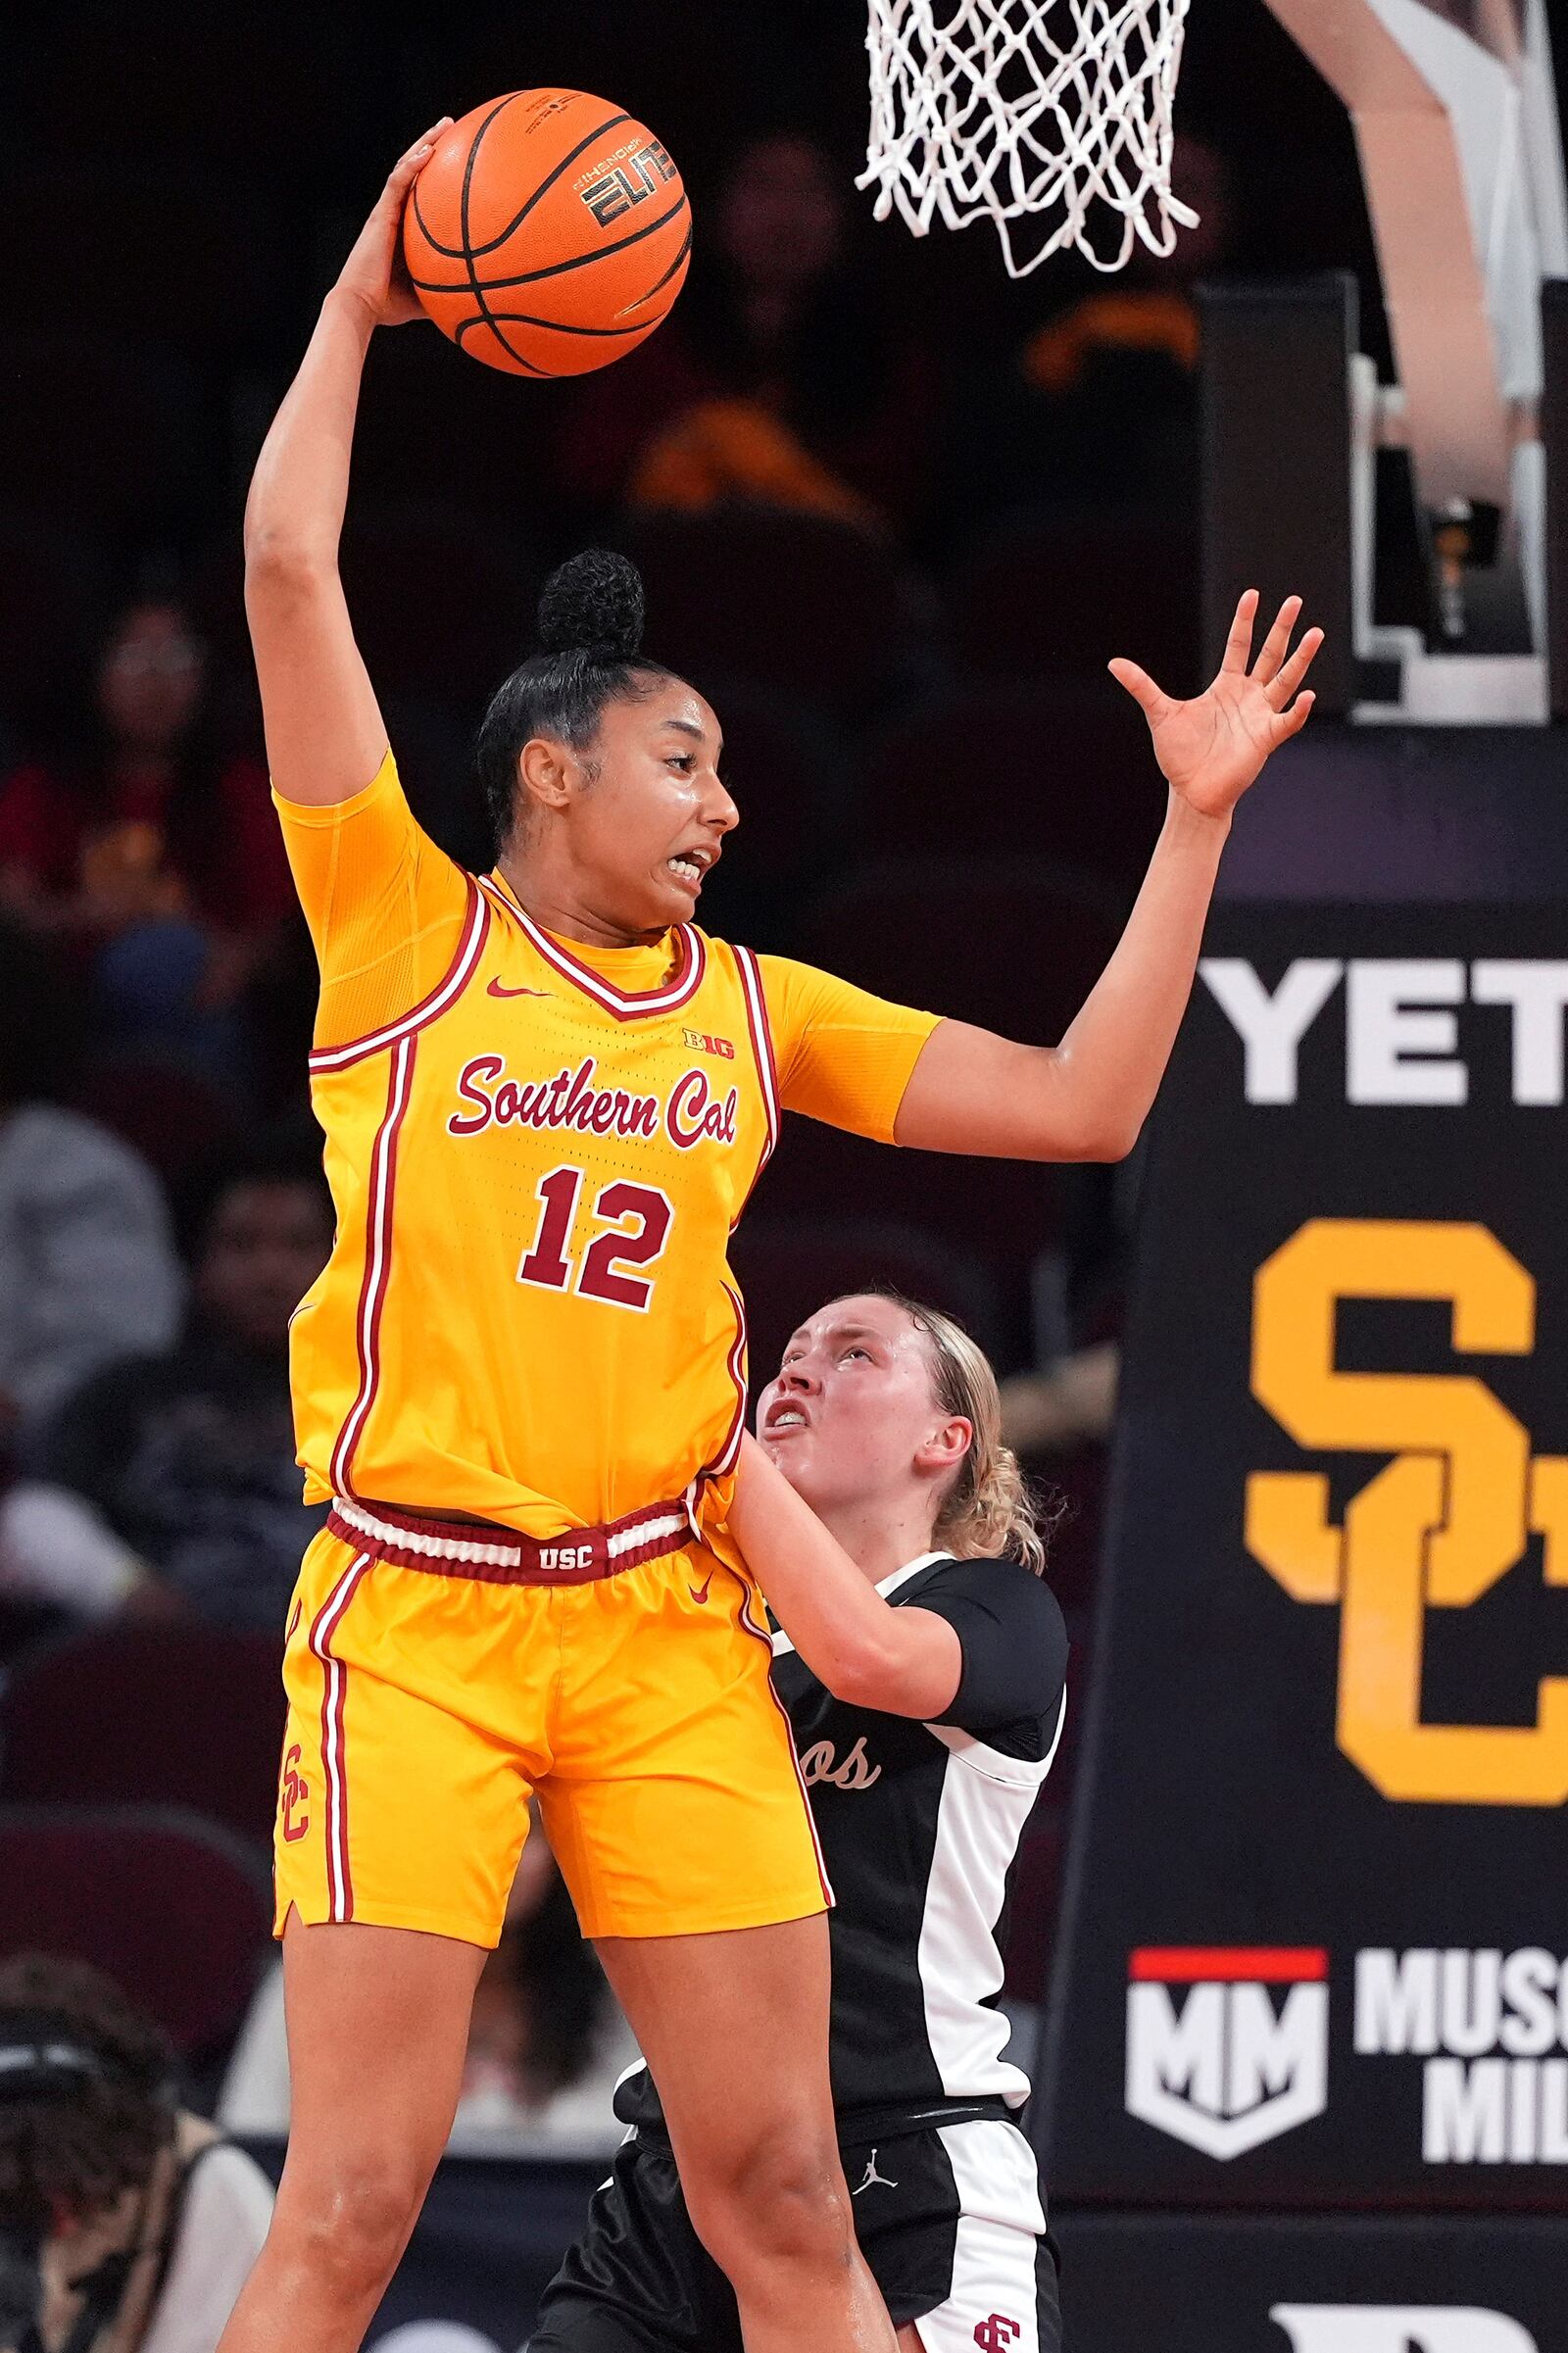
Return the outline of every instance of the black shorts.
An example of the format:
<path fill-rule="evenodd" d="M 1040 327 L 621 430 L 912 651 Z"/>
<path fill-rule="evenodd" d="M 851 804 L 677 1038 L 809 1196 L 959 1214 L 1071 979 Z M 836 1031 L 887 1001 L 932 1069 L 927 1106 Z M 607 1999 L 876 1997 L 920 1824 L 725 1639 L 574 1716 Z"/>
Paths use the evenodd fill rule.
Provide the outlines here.
<path fill-rule="evenodd" d="M 1060 2353 L 1056 2252 L 1044 2224 L 1034 2152 L 1013 2124 L 990 2118 L 918 2131 L 841 2150 L 860 2245 L 896 2327 L 916 2321 L 927 2353 Z M 587 2226 L 545 2293 L 527 2353 L 743 2353 L 735 2302 L 727 2279 L 694 2234 L 671 2155 L 663 2143 L 639 2139 L 625 2142 L 592 2204 Z"/>

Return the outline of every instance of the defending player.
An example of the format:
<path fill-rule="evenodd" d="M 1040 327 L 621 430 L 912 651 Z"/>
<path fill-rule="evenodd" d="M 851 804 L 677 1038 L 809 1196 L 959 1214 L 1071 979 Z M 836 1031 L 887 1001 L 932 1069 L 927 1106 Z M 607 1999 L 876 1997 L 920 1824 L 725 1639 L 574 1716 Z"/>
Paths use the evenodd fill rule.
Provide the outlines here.
<path fill-rule="evenodd" d="M 996 1939 L 1020 1835 L 1055 1753 L 1064 1712 L 1065 1631 L 1054 1599 L 1040 1582 L 1043 1546 L 1016 1464 L 1001 1443 L 997 1383 L 981 1350 L 950 1318 L 872 1294 L 828 1303 L 797 1331 L 758 1410 L 761 1451 L 747 1444 L 732 1521 L 785 1629 L 775 1639 L 774 1688 L 787 1705 L 834 1888 L 831 2068 L 838 2133 L 859 2239 L 905 2346 L 958 2353 L 988 2342 L 1021 2353 L 1058 2353 L 1056 2275 L 1031 2148 L 1009 2118 L 1029 2092 L 1025 2075 L 1004 2052 L 1008 2025 L 991 2004 L 1004 1976 Z M 653 2078 L 640 2068 L 618 2087 L 616 2110 L 634 2130 L 542 2306 L 528 2353 L 740 2353 L 734 2295 L 690 2227 Z"/>
<path fill-rule="evenodd" d="M 1128 1150 L 1152 1103 L 1184 1006 L 1230 809 L 1273 749 L 1304 721 L 1314 631 L 1290 655 L 1293 603 L 1248 672 L 1251 605 L 1244 602 L 1223 673 L 1197 702 L 1174 704 L 1129 663 L 1119 672 L 1147 709 L 1172 791 L 1169 819 L 1121 945 L 1060 1049 L 1037 1050 L 874 1000 L 821 974 L 707 940 L 690 922 L 704 874 L 735 824 L 713 711 L 689 685 L 639 655 L 640 586 L 619 560 L 578 560 L 541 608 L 546 651 L 505 682 L 484 720 L 478 760 L 498 830 L 498 866 L 476 881 L 442 857 L 409 814 L 336 566 L 361 372 L 374 327 L 417 315 L 396 261 L 400 213 L 429 138 L 403 158 L 346 264 L 259 459 L 247 514 L 247 601 L 280 817 L 322 973 L 312 1080 L 339 1219 L 332 1260 L 295 1318 L 293 1371 L 308 1493 L 335 1506 L 304 1565 L 287 1642 L 288 1722 L 275 1852 L 291 2043 L 294 2132 L 270 2236 L 223 2342 L 224 2353 L 336 2353 L 357 2344 L 416 2218 L 454 2111 L 473 1984 L 501 1918 L 534 1787 L 580 1916 L 659 2080 L 694 2223 L 735 2286 L 749 2353 L 886 2346 L 886 2319 L 854 2242 L 826 2082 L 827 1895 L 749 1583 L 725 1524 L 743 1417 L 744 1319 L 724 1262 L 728 1236 L 789 1106 L 891 1142 L 1036 1158 L 1111 1156 Z M 747 2048 L 739 2082 L 711 2054 Z"/>

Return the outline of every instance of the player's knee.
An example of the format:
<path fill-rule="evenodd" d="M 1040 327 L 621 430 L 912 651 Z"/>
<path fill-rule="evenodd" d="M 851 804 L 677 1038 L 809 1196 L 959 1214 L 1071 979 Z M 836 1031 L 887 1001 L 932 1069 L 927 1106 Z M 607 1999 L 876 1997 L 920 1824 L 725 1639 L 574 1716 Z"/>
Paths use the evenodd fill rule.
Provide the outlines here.
<path fill-rule="evenodd" d="M 836 2145 L 830 2132 L 792 2123 L 764 2131 L 687 2182 L 688 2207 L 699 2235 L 733 2282 L 753 2269 L 770 2270 L 782 2263 L 829 2264 L 847 2261 L 853 2241 L 853 2225 Z"/>
<path fill-rule="evenodd" d="M 368 2153 L 311 2169 L 309 2178 L 288 2185 L 298 2194 L 280 2199 L 273 2229 L 286 2231 L 296 2253 L 319 2284 L 348 2304 L 379 2291 L 395 2269 L 419 2209 L 426 2183 L 414 2168 L 389 2156 Z"/>

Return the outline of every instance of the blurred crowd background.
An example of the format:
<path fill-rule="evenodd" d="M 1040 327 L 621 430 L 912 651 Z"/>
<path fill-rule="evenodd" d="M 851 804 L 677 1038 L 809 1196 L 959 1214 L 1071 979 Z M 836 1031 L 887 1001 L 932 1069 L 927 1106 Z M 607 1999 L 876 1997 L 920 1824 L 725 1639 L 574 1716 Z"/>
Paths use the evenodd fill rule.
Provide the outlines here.
<path fill-rule="evenodd" d="M 1190 25 L 1175 187 L 1202 216 L 1173 256 L 1104 278 L 1064 258 L 1014 284 L 986 229 L 914 241 L 854 190 L 865 128 L 864 21 L 857 0 L 692 0 L 669 16 L 621 0 L 446 10 L 269 0 L 71 0 L 10 17 L 0 64 L 8 291 L 0 334 L 0 1948 L 36 1943 L 102 1961 L 160 2019 L 209 2106 L 235 2052 L 229 2118 L 262 2130 L 282 2120 L 274 1989 L 251 2009 L 266 1947 L 266 1865 L 281 1715 L 275 1673 L 284 1604 L 315 1517 L 300 1505 L 286 1385 L 286 1323 L 332 1232 L 304 1081 L 315 974 L 272 820 L 241 603 L 239 520 L 250 466 L 327 283 L 393 158 L 431 119 L 529 83 L 593 88 L 651 123 L 683 167 L 697 219 L 691 281 L 664 329 L 602 374 L 541 386 L 491 374 L 422 326 L 378 335 L 368 371 L 343 565 L 356 621 L 417 813 L 470 866 L 491 860 L 467 745 L 486 693 L 527 650 L 537 584 L 561 557 L 593 540 L 627 549 L 646 573 L 651 650 L 704 687 L 723 720 L 743 832 L 702 904 L 707 927 L 824 964 L 886 994 L 1044 1041 L 1057 1036 L 1114 941 L 1163 809 L 1140 715 L 1104 675 L 1107 655 L 1130 652 L 1175 692 L 1196 686 L 1199 279 L 1357 269 L 1373 351 L 1383 349 L 1370 244 L 1346 118 L 1257 0 L 1200 0 Z M 1133 1163 L 1114 1171 L 1026 1169 L 902 1157 L 795 1122 L 737 1245 L 762 1380 L 796 1318 L 835 1292 L 887 1279 L 962 1316 L 1007 1377 L 1012 1436 L 1069 1503 L 1053 1563 L 1083 1687 Z M 524 1887 L 481 2001 L 465 2116 L 471 2132 L 583 2132 L 621 2053 L 548 1858 Z M 1072 1743 L 1029 1837 L 1013 1918 L 1009 1992 L 1027 2013 L 1045 1990 Z"/>

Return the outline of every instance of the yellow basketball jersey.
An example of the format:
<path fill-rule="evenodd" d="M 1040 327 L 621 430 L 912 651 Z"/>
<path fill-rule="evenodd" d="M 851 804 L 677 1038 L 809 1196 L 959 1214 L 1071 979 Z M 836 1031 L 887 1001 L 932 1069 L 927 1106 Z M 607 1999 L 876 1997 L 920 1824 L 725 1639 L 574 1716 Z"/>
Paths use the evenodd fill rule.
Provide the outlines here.
<path fill-rule="evenodd" d="M 322 1002 L 310 1076 L 338 1220 L 333 1253 L 292 1323 L 292 1381 L 306 1492 L 474 1514 L 545 1537 L 678 1496 L 704 1472 L 723 1482 L 739 1451 L 746 1384 L 745 1313 L 726 1260 L 728 1238 L 775 1143 L 785 1103 L 890 1140 L 899 1100 L 934 1019 L 682 926 L 653 947 L 596 951 L 543 932 L 498 873 L 475 879 L 445 859 L 413 821 L 389 758 L 370 788 L 332 809 L 279 804 L 292 863 L 322 966 Z"/>

